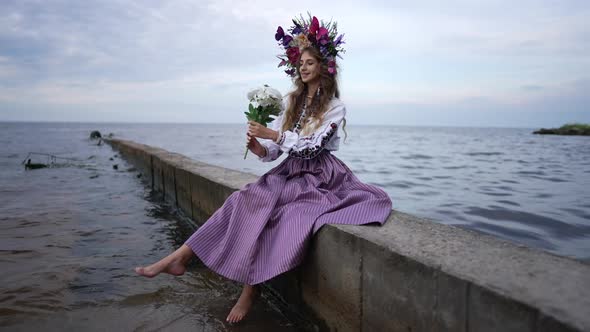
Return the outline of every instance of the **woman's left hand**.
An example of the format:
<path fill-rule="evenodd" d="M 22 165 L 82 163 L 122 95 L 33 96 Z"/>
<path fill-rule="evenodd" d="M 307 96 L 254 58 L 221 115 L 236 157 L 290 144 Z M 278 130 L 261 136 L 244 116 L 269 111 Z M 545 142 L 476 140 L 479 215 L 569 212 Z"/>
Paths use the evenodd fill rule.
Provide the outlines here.
<path fill-rule="evenodd" d="M 248 121 L 248 134 L 251 136 L 266 139 L 273 139 L 275 135 L 274 134 L 274 130 L 273 130 L 262 125 L 254 121 Z"/>

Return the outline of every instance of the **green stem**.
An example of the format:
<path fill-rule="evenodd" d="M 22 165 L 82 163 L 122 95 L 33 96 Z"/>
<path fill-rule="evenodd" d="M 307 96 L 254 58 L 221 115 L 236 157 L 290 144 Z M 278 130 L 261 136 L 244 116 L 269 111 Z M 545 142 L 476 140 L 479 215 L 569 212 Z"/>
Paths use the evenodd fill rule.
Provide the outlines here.
<path fill-rule="evenodd" d="M 246 159 L 247 154 L 249 150 L 246 146 L 246 151 L 244 155 L 244 159 Z"/>

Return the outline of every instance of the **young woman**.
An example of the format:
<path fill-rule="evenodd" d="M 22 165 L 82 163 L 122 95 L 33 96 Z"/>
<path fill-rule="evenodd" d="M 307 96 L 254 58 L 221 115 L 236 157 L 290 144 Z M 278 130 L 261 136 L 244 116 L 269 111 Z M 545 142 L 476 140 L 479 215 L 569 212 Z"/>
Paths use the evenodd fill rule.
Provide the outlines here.
<path fill-rule="evenodd" d="M 140 276 L 153 277 L 162 272 L 178 276 L 184 273 L 186 264 L 194 254 L 207 266 L 221 275 L 244 284 L 241 295 L 226 320 L 232 323 L 242 320 L 250 309 L 257 291 L 255 286 L 293 268 L 301 263 L 310 239 L 325 223 L 354 224 L 358 225 L 374 222 L 383 224 L 391 213 L 392 201 L 382 189 L 361 182 L 344 163 L 332 154 L 339 146 L 338 131 L 346 115 L 346 108 L 340 100 L 336 77 L 335 57 L 342 41 L 329 26 L 323 27 L 314 16 L 309 22 L 299 21 L 291 31 L 295 37 L 285 35 L 280 26 L 276 37 L 286 48 L 286 59 L 280 63 L 293 67 L 287 73 L 293 76 L 295 90 L 285 98 L 284 109 L 268 128 L 253 121 L 248 122 L 247 146 L 263 162 L 275 161 L 282 153 L 289 154 L 280 164 L 261 176 L 258 180 L 231 194 L 224 203 L 178 250 L 153 265 L 134 269 Z"/>

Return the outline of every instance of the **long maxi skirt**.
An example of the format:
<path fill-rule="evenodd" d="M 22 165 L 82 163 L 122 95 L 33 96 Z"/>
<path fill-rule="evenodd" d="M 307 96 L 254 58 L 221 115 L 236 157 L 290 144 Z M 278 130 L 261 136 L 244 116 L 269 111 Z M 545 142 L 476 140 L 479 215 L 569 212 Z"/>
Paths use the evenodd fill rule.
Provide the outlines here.
<path fill-rule="evenodd" d="M 299 265 L 303 259 L 311 237 L 325 224 L 353 224 L 357 225 L 375 222 L 382 224 L 386 221 L 392 210 L 392 201 L 382 189 L 361 182 L 344 163 L 328 151 L 324 150 L 313 159 L 303 159 L 289 156 L 254 182 L 231 194 L 220 208 L 185 242 L 205 265 L 220 275 L 245 284 L 254 285 L 270 279 Z"/>

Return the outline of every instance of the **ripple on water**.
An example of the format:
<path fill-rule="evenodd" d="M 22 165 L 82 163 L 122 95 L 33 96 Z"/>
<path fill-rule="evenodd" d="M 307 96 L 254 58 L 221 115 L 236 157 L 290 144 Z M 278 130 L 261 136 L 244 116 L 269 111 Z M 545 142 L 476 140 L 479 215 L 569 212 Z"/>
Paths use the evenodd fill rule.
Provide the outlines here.
<path fill-rule="evenodd" d="M 451 176 L 444 176 L 440 175 L 436 175 L 434 176 L 433 177 L 433 178 L 440 179 L 450 179 L 453 177 Z"/>
<path fill-rule="evenodd" d="M 394 166 L 399 168 L 406 169 L 432 169 L 427 167 L 419 165 L 412 165 L 398 164 Z"/>
<path fill-rule="evenodd" d="M 541 198 L 545 199 L 546 198 L 550 198 L 554 196 L 553 194 L 547 193 L 538 193 L 534 195 L 534 198 Z"/>
<path fill-rule="evenodd" d="M 437 196 L 441 194 L 440 192 L 432 191 L 412 191 L 414 192 L 410 192 L 410 194 L 418 196 L 429 196 L 429 197 L 433 196 Z"/>
<path fill-rule="evenodd" d="M 590 226 L 582 225 L 574 225 L 566 223 L 556 219 L 532 213 L 492 205 L 488 208 L 484 208 L 475 206 L 469 206 L 464 212 L 464 214 L 482 217 L 489 220 L 506 221 L 512 221 L 550 233 L 553 237 L 561 239 L 580 238 L 590 235 Z"/>
<path fill-rule="evenodd" d="M 462 227 L 496 235 L 498 235 L 502 238 L 507 238 L 531 246 L 544 248 L 548 250 L 555 250 L 556 248 L 554 244 L 548 241 L 541 235 L 529 230 L 518 229 L 514 228 L 510 225 L 503 225 L 497 223 L 493 224 L 482 222 L 472 222 L 471 224 L 459 225 Z"/>
<path fill-rule="evenodd" d="M 527 176 L 532 175 L 542 176 L 545 175 L 545 172 L 541 171 L 516 171 L 515 174 Z"/>
<path fill-rule="evenodd" d="M 513 194 L 512 193 L 502 192 L 493 192 L 484 190 L 480 190 L 475 192 L 490 196 L 500 197 L 504 197 L 513 196 Z"/>
<path fill-rule="evenodd" d="M 559 210 L 567 212 L 573 215 L 583 219 L 590 220 L 590 213 L 588 213 L 585 211 L 573 208 L 559 208 Z"/>
<path fill-rule="evenodd" d="M 422 176 L 420 177 L 416 177 L 417 179 L 425 181 L 429 181 L 432 180 L 432 177 Z"/>
<path fill-rule="evenodd" d="M 433 157 L 427 155 L 419 154 L 411 154 L 404 156 L 400 156 L 400 158 L 408 160 L 412 160 L 419 159 L 426 160 L 433 159 Z"/>
<path fill-rule="evenodd" d="M 505 153 L 499 152 L 470 152 L 466 153 L 462 153 L 465 155 L 470 156 L 495 156 L 502 155 Z"/>
<path fill-rule="evenodd" d="M 544 180 L 552 182 L 570 182 L 570 181 L 563 179 L 555 177 L 545 177 L 531 176 L 531 178 L 535 178 L 537 179 Z"/>
<path fill-rule="evenodd" d="M 463 169 L 470 168 L 470 166 L 466 165 L 459 165 L 455 166 L 444 166 L 441 168 L 445 169 L 454 170 L 459 169 Z"/>
<path fill-rule="evenodd" d="M 496 200 L 496 202 L 503 204 L 505 204 L 513 206 L 520 206 L 520 204 L 516 202 L 508 200 Z"/>
<path fill-rule="evenodd" d="M 379 184 L 371 182 L 370 184 L 386 188 L 400 188 L 405 189 L 417 187 L 432 187 L 429 185 L 403 180 L 398 180 L 400 181 L 392 181 L 383 183 L 379 183 Z"/>

